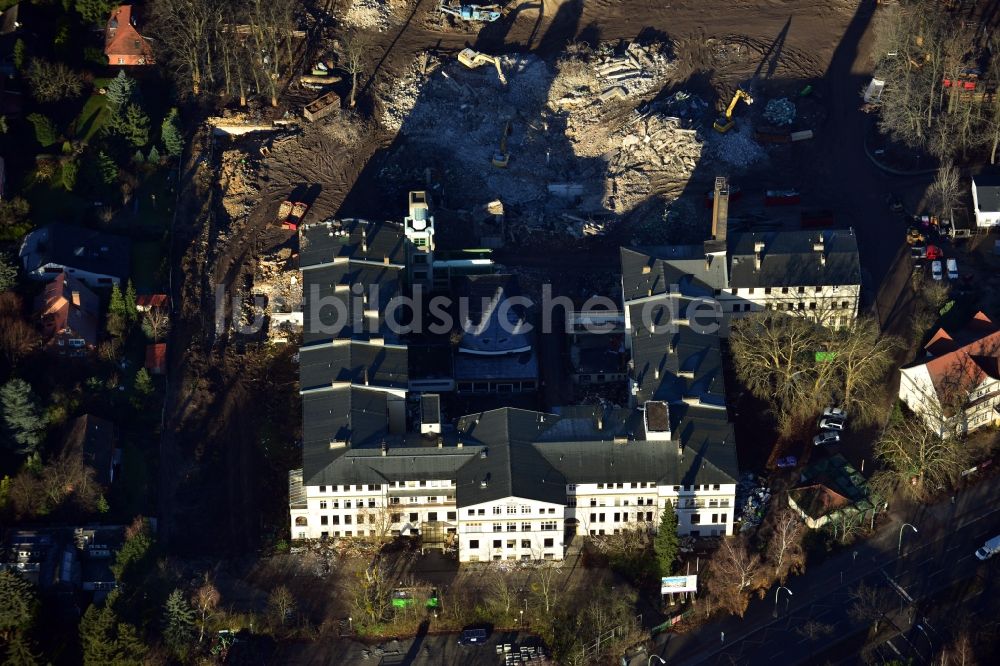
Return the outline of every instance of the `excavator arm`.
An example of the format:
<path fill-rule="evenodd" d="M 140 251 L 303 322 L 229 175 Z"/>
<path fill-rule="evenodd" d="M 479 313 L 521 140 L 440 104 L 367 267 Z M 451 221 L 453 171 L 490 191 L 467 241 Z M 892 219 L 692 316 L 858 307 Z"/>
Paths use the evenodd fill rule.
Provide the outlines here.
<path fill-rule="evenodd" d="M 748 105 L 753 104 L 753 100 L 750 94 L 741 89 L 737 89 L 723 116 L 716 120 L 714 127 L 718 132 L 725 133 L 733 126 L 732 115 L 736 106 L 741 99 Z"/>

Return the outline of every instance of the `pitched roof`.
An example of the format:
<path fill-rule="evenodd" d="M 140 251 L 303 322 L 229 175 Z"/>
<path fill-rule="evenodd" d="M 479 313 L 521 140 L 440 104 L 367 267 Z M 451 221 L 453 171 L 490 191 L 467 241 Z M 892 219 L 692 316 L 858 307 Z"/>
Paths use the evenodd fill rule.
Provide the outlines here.
<path fill-rule="evenodd" d="M 792 489 L 788 491 L 789 499 L 794 501 L 795 505 L 810 518 L 818 519 L 832 512 L 852 504 L 851 500 L 825 485 L 820 483 L 815 483 Z"/>
<path fill-rule="evenodd" d="M 116 442 L 115 428 L 112 422 L 89 414 L 85 414 L 74 421 L 65 443 L 66 451 L 79 451 L 87 465 L 93 467 L 96 473 L 96 480 L 105 486 L 111 482 L 110 473 Z"/>
<path fill-rule="evenodd" d="M 37 229 L 29 233 L 22 244 L 20 255 L 26 272 L 32 272 L 48 264 L 65 266 L 92 273 L 112 276 L 124 280 L 128 278 L 130 263 L 130 241 L 124 237 L 60 223 L 55 223 Z"/>
<path fill-rule="evenodd" d="M 861 284 L 861 270 L 857 239 L 852 229 L 835 230 L 801 230 L 739 233 L 730 236 L 730 287 L 739 288 L 798 286 L 826 286 L 857 285 Z M 760 253 L 760 268 L 756 265 L 759 244 L 764 244 Z"/>
<path fill-rule="evenodd" d="M 153 54 L 151 46 L 142 36 L 134 25 L 133 7 L 129 5 L 121 5 L 113 10 L 106 27 L 105 36 L 105 54 L 110 58 L 114 56 L 127 56 L 144 57 L 149 65 L 153 63 Z"/>
<path fill-rule="evenodd" d="M 142 294 L 136 296 L 136 305 L 140 307 L 153 308 L 165 308 L 169 302 L 166 294 Z"/>
<path fill-rule="evenodd" d="M 922 364 L 918 363 L 910 367 L 925 365 L 938 396 L 943 400 L 956 393 L 960 395 L 974 388 L 989 378 L 1000 379 L 1000 332 L 985 314 L 977 312 L 962 330 L 952 335 L 942 328 L 935 333 L 924 349 L 936 355 Z"/>
<path fill-rule="evenodd" d="M 148 344 L 146 348 L 145 361 L 144 367 L 155 373 L 162 373 L 166 371 L 167 359 L 167 343 L 155 343 L 153 344 Z"/>
<path fill-rule="evenodd" d="M 82 339 L 90 346 L 97 343 L 99 298 L 86 287 L 84 283 L 72 276 L 60 273 L 55 279 L 48 283 L 36 300 L 36 312 L 41 318 L 44 335 L 48 338 L 65 331 L 69 332 Z"/>

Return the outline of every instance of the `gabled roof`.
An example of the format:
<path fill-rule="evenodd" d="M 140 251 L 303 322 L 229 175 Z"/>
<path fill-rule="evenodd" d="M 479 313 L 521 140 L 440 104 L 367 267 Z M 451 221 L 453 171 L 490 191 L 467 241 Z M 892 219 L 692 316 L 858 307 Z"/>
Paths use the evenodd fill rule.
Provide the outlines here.
<path fill-rule="evenodd" d="M 84 283 L 72 276 L 60 274 L 47 284 L 36 300 L 36 313 L 40 316 L 44 335 L 49 338 L 65 330 L 82 339 L 89 345 L 97 344 L 99 301 L 98 297 L 86 287 Z"/>
<path fill-rule="evenodd" d="M 136 296 L 136 303 L 138 307 L 155 308 L 165 308 L 168 304 L 168 299 L 166 294 L 142 294 Z"/>
<path fill-rule="evenodd" d="M 962 395 L 976 387 L 988 378 L 1000 379 L 1000 333 L 984 313 L 978 311 L 961 331 L 951 334 L 943 329 L 937 330 L 924 349 L 935 356 L 922 364 L 918 363 L 909 367 L 925 366 L 939 398 L 942 402 L 951 396 Z"/>
<path fill-rule="evenodd" d="M 29 233 L 22 244 L 20 255 L 26 272 L 33 272 L 48 264 L 70 267 L 95 274 L 109 275 L 124 280 L 128 278 L 130 263 L 130 241 L 124 237 L 60 223 L 55 223 L 37 229 Z"/>
<path fill-rule="evenodd" d="M 737 288 L 812 286 L 841 286 L 861 284 L 861 269 L 857 240 L 852 229 L 834 230 L 791 230 L 741 233 L 730 236 L 730 286 Z M 758 253 L 759 244 L 763 244 L 762 250 Z M 756 263 L 759 253 L 760 267 Z"/>
<path fill-rule="evenodd" d="M 789 497 L 802 512 L 812 519 L 818 519 L 844 507 L 849 506 L 852 502 L 847 498 L 822 483 L 816 483 L 788 490 Z"/>
<path fill-rule="evenodd" d="M 115 428 L 112 422 L 87 414 L 76 419 L 73 424 L 65 443 L 66 452 L 79 451 L 83 457 L 85 464 L 94 468 L 96 480 L 105 486 L 111 482 L 110 473 L 116 442 Z"/>
<path fill-rule="evenodd" d="M 146 350 L 144 367 L 152 372 L 161 374 L 166 371 L 167 361 L 167 343 L 155 343 L 147 345 Z"/>
<path fill-rule="evenodd" d="M 110 58 L 118 56 L 144 57 L 147 64 L 153 64 L 153 54 L 151 46 L 142 36 L 134 25 L 133 7 L 129 5 L 122 5 L 113 10 L 106 27 L 105 36 L 105 54 Z"/>

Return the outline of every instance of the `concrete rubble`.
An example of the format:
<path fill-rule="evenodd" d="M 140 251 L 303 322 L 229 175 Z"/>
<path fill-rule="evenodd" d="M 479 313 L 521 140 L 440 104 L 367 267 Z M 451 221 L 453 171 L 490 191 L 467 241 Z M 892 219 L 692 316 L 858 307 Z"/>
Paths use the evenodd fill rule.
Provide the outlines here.
<path fill-rule="evenodd" d="M 764 118 L 773 125 L 780 126 L 788 126 L 792 124 L 796 117 L 796 108 L 793 102 L 786 98 L 778 98 L 768 101 L 764 113 Z"/>
<path fill-rule="evenodd" d="M 744 168 L 766 159 L 767 155 L 766 151 L 754 138 L 754 133 L 750 122 L 744 119 L 738 119 L 734 127 L 724 134 L 714 133 L 710 142 L 710 152 L 714 158 L 723 163 L 733 167 Z"/>
<path fill-rule="evenodd" d="M 623 97 L 646 93 L 671 72 L 675 65 L 663 54 L 662 45 L 645 47 L 633 42 L 624 49 L 624 54 L 616 55 L 610 48 L 599 52 L 599 59 L 592 65 L 597 79 L 602 88 L 602 101 L 606 101 L 605 97 Z"/>
<path fill-rule="evenodd" d="M 357 28 L 372 29 L 382 32 L 389 28 L 393 21 L 395 11 L 391 0 L 353 0 L 343 19 L 344 23 Z"/>
<path fill-rule="evenodd" d="M 302 283 L 300 274 L 295 264 L 293 253 L 289 248 L 280 248 L 271 256 L 262 257 L 257 263 L 253 279 L 253 291 L 260 306 L 261 313 L 267 317 L 269 322 L 268 337 L 272 342 L 287 341 L 302 325 Z"/>
<path fill-rule="evenodd" d="M 741 478 L 736 491 L 736 519 L 742 523 L 741 531 L 746 532 L 756 528 L 762 521 L 766 512 L 771 496 L 770 489 L 763 485 L 763 479 L 757 477 L 752 473 L 746 473 Z"/>

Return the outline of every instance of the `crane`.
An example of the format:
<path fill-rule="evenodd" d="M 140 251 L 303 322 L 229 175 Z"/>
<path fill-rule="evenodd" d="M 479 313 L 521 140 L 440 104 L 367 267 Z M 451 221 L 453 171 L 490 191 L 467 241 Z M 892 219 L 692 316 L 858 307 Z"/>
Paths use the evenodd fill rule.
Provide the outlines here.
<path fill-rule="evenodd" d="M 439 9 L 440 13 L 451 15 L 466 21 L 494 22 L 501 17 L 501 6 L 498 4 L 489 5 L 461 4 L 457 9 L 448 5 L 442 0 Z"/>
<path fill-rule="evenodd" d="M 738 102 L 742 99 L 745 103 L 749 105 L 753 104 L 753 100 L 750 94 L 741 89 L 737 89 L 731 101 L 726 110 L 724 115 L 720 116 L 714 123 L 714 129 L 721 133 L 724 133 L 731 129 L 734 123 L 732 117 L 733 111 Z"/>
<path fill-rule="evenodd" d="M 458 55 L 458 61 L 470 69 L 474 69 L 486 64 L 494 64 L 501 84 L 506 85 L 507 82 L 500 65 L 500 61 L 498 57 L 479 52 L 469 48 L 464 48 Z"/>

